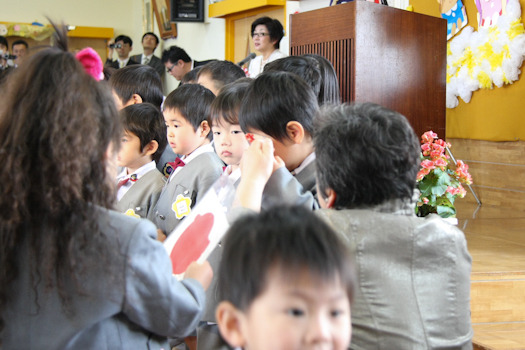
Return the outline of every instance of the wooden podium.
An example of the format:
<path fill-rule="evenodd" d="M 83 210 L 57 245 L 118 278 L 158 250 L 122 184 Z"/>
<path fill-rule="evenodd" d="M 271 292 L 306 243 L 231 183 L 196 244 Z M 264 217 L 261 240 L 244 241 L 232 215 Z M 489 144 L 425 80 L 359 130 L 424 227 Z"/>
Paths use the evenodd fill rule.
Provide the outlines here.
<path fill-rule="evenodd" d="M 373 102 L 397 111 L 406 116 L 418 135 L 429 130 L 436 132 L 440 138 L 445 138 L 446 60 L 446 20 L 364 1 L 356 1 L 307 12 L 290 15 L 291 30 L 290 55 L 297 55 L 312 53 L 322 55 L 332 62 L 338 75 L 342 101 Z"/>

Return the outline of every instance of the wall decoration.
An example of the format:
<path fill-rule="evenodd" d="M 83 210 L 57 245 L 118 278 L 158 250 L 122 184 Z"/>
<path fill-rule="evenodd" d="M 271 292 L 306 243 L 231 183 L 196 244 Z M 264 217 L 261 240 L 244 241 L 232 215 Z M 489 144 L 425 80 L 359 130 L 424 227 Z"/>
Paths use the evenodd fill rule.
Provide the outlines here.
<path fill-rule="evenodd" d="M 454 108 L 459 104 L 458 97 L 467 103 L 471 100 L 472 92 L 481 88 L 492 89 L 494 85 L 501 87 L 505 84 L 511 84 L 519 78 L 520 69 L 525 57 L 525 29 L 520 17 L 521 11 L 519 0 L 509 0 L 506 7 L 506 12 L 490 27 L 480 27 L 477 32 L 470 26 L 466 28 L 449 42 L 447 46 L 447 93 L 446 104 L 447 108 Z"/>
<path fill-rule="evenodd" d="M 177 28 L 175 23 L 170 22 L 170 0 L 153 0 L 153 9 L 157 23 L 159 28 L 159 32 L 162 39 L 166 39 L 173 38 L 177 37 Z"/>
<path fill-rule="evenodd" d="M 153 9 L 152 0 L 143 0 L 143 33 L 149 32 L 153 32 Z"/>
<path fill-rule="evenodd" d="M 468 21 L 466 13 L 465 7 L 461 0 L 437 0 L 440 5 L 440 10 L 442 18 L 447 19 L 447 40 L 449 40 L 455 35 L 464 27 L 467 25 Z"/>
<path fill-rule="evenodd" d="M 5 26 L 7 30 L 2 30 L 2 32 L 5 32 L 4 36 L 16 36 L 34 39 L 34 40 L 39 41 L 45 40 L 51 36 L 54 32 L 53 27 L 47 25 L 47 26 L 37 23 L 28 24 L 12 23 L 6 23 Z"/>
<path fill-rule="evenodd" d="M 474 0 L 478 11 L 477 19 L 478 23 L 478 27 L 489 27 L 497 24 L 498 18 L 506 12 L 506 7 L 508 0 Z"/>

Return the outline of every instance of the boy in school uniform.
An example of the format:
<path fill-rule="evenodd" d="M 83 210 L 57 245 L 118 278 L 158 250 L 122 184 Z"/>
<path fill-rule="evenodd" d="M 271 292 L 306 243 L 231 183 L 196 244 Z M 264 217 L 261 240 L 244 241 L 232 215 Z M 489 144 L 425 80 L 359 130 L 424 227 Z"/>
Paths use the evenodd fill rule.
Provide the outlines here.
<path fill-rule="evenodd" d="M 183 155 L 172 164 L 172 171 L 163 189 L 155 209 L 147 217 L 156 224 L 159 231 L 159 239 L 164 238 L 174 230 L 183 218 L 190 214 L 192 208 L 197 204 L 207 191 L 220 176 L 224 165 L 215 152 L 211 143 L 211 137 L 209 117 L 210 113 L 210 105 L 215 97 L 211 91 L 197 84 L 185 84 L 170 93 L 165 100 L 163 113 L 167 132 L 168 143 L 174 153 Z"/>
<path fill-rule="evenodd" d="M 115 71 L 110 77 L 109 81 L 117 107 L 119 110 L 129 105 L 143 103 L 147 102 L 152 104 L 160 110 L 164 99 L 161 79 L 153 68 L 148 65 L 131 65 Z M 173 162 L 177 156 L 170 147 L 164 147 L 161 151 L 161 157 L 156 163 L 157 169 L 163 173 L 166 177 L 169 175 L 166 170 L 168 162 Z"/>
<path fill-rule="evenodd" d="M 212 61 L 203 66 L 197 73 L 197 83 L 209 89 L 217 96 L 223 87 L 228 84 L 232 83 L 237 80 L 246 77 L 246 75 L 241 67 L 230 61 L 225 60 L 223 61 Z"/>
<path fill-rule="evenodd" d="M 165 148 L 167 144 L 163 117 L 161 112 L 154 105 L 147 103 L 143 103 L 129 106 L 121 110 L 120 115 L 123 131 L 120 148 L 117 159 L 118 165 L 124 168 L 117 178 L 117 197 L 116 210 L 131 216 L 146 218 L 149 212 L 154 206 L 165 183 L 165 178 L 156 168 L 156 163 L 162 154 L 161 149 Z"/>
<path fill-rule="evenodd" d="M 254 135 L 254 138 L 270 138 L 274 145 L 275 153 L 284 163 L 285 167 L 281 167 L 274 171 L 264 189 L 262 207 L 264 209 L 279 204 L 303 205 L 311 209 L 317 209 L 315 169 L 315 156 L 312 138 L 313 122 L 318 110 L 317 98 L 311 88 L 297 74 L 275 71 L 261 74 L 252 84 L 248 90 L 239 111 L 239 122 L 243 131 Z"/>
<path fill-rule="evenodd" d="M 252 350 L 267 349 L 285 350 L 324 349 L 347 350 L 351 337 L 351 303 L 354 292 L 354 274 L 352 260 L 347 246 L 327 223 L 303 207 L 283 207 L 277 206 L 265 212 L 243 216 L 231 226 L 223 241 L 224 250 L 218 276 L 219 296 L 220 302 L 217 308 L 216 315 L 221 335 L 232 347 Z"/>

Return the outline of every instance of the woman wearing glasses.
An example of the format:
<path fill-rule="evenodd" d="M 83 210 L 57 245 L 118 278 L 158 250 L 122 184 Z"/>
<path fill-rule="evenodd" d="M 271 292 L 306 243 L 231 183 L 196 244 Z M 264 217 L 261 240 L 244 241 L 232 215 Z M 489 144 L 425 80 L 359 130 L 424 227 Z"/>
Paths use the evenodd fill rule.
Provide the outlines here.
<path fill-rule="evenodd" d="M 267 17 L 261 17 L 254 21 L 251 26 L 251 33 L 255 48 L 261 55 L 257 56 L 250 62 L 249 69 L 249 77 L 254 78 L 263 72 L 264 66 L 269 62 L 285 57 L 286 55 L 279 50 L 279 45 L 284 33 L 283 26 L 278 20 Z"/>

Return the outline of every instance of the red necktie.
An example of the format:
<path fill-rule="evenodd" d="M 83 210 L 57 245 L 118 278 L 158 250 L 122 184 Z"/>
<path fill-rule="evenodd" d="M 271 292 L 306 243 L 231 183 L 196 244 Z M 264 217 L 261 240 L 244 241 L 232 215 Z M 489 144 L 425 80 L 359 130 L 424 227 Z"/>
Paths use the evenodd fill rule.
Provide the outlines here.
<path fill-rule="evenodd" d="M 137 175 L 135 174 L 130 175 L 130 176 L 123 179 L 119 181 L 117 185 L 117 189 L 119 189 L 129 181 L 136 182 L 137 180 Z"/>
<path fill-rule="evenodd" d="M 178 168 L 178 167 L 182 167 L 186 165 L 185 164 L 181 159 L 177 157 L 174 162 L 168 162 L 166 171 L 168 174 L 168 176 L 172 174 L 174 170 Z"/>

